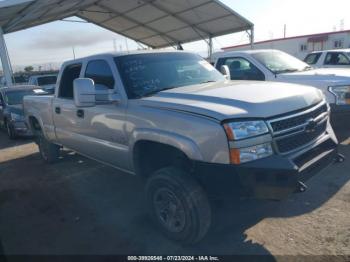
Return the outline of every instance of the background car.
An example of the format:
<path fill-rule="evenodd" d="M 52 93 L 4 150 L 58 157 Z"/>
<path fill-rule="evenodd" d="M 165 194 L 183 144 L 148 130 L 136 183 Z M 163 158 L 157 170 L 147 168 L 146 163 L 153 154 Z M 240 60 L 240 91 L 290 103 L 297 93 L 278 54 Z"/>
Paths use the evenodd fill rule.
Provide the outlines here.
<path fill-rule="evenodd" d="M 20 86 L 22 87 L 4 88 L 0 88 L 0 126 L 6 129 L 9 138 L 14 139 L 20 136 L 31 136 L 32 134 L 25 123 L 24 113 L 22 104 L 24 96 L 29 95 L 33 95 L 48 94 L 41 89 L 36 88 L 38 87 Z"/>
<path fill-rule="evenodd" d="M 339 50 L 316 51 L 309 54 L 305 57 L 304 62 L 305 62 L 311 66 L 317 68 L 349 68 L 350 70 L 350 49 L 343 49 Z"/>
<path fill-rule="evenodd" d="M 48 93 L 51 94 L 53 94 L 55 89 L 55 87 L 57 80 L 57 75 L 34 75 L 29 78 L 28 84 L 30 85 L 39 86 Z"/>
<path fill-rule="evenodd" d="M 231 80 L 275 81 L 279 82 L 294 83 L 312 86 L 322 91 L 331 107 L 331 118 L 332 124 L 336 131 L 344 126 L 344 123 L 347 123 L 350 116 L 350 70 L 345 69 L 325 68 L 314 69 L 306 63 L 284 52 L 278 50 L 268 49 L 266 50 L 258 50 L 240 51 L 222 52 L 216 54 L 217 60 L 215 66 L 218 70 L 222 70 L 222 66 L 227 66 L 229 71 Z"/>

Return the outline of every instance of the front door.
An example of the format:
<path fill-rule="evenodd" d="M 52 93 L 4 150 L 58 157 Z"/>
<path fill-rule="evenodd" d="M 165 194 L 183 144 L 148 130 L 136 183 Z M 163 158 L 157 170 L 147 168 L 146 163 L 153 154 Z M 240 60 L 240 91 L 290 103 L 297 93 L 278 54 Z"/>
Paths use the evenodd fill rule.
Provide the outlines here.
<path fill-rule="evenodd" d="M 112 103 L 108 102 L 108 95 L 113 93 L 118 95 L 116 84 L 116 77 L 107 60 L 93 60 L 88 63 L 84 73 L 84 77 L 94 80 L 96 93 L 96 106 L 79 109 L 81 116 L 84 120 L 79 132 L 82 136 L 86 137 L 86 141 L 82 150 L 94 158 L 114 166 L 128 170 L 128 148 L 125 130 L 125 117 L 126 105 L 122 100 L 118 103 Z"/>

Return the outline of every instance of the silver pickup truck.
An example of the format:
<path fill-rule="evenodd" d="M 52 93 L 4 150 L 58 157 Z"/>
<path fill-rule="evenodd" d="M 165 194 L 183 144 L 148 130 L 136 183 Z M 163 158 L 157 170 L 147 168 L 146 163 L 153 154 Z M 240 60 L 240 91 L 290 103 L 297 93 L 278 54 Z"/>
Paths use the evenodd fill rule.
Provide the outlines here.
<path fill-rule="evenodd" d="M 42 158 L 50 164 L 58 159 L 61 147 L 65 147 L 91 158 L 144 179 L 147 203 L 154 219 L 169 238 L 188 243 L 198 242 L 206 234 L 211 223 L 210 197 L 244 196 L 271 199 L 281 199 L 293 192 L 306 190 L 305 181 L 327 165 L 344 159 L 337 153 L 337 140 L 329 123 L 329 108 L 321 91 L 311 87 L 283 83 L 240 81 L 235 82 L 229 81 L 213 67 L 199 56 L 185 52 L 154 51 L 123 54 L 107 54 L 66 62 L 60 72 L 54 96 L 24 97 L 24 108 L 27 122 L 35 136 Z"/>

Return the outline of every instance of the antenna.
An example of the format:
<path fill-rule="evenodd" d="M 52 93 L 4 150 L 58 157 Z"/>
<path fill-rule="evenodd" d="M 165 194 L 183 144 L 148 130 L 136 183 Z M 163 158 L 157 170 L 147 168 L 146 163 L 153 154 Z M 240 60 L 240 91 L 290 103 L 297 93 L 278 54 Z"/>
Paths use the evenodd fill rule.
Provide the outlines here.
<path fill-rule="evenodd" d="M 128 40 L 125 36 L 125 41 L 127 52 L 129 52 L 128 41 Z"/>
<path fill-rule="evenodd" d="M 76 60 L 75 47 L 73 45 L 72 49 L 73 55 L 74 60 Z"/>

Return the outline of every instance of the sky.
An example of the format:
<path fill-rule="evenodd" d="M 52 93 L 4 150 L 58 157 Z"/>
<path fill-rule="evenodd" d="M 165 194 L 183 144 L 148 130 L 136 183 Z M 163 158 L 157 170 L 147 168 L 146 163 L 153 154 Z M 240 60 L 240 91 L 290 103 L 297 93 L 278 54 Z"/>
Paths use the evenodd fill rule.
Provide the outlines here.
<path fill-rule="evenodd" d="M 62 61 L 73 59 L 73 48 L 76 57 L 83 57 L 88 55 L 116 50 L 136 49 L 138 45 L 132 40 L 128 39 L 89 23 L 75 23 L 60 21 L 5 35 L 12 65 L 15 71 L 29 65 L 37 66 L 42 65 L 44 69 L 57 68 Z M 325 32 L 343 29 L 350 29 L 350 20 L 348 16 L 350 5 L 350 0 L 266 0 L 223 0 L 221 1 L 255 24 L 255 40 L 257 41 L 283 37 L 284 23 L 287 27 L 287 36 L 292 36 Z M 226 46 L 248 43 L 247 33 L 237 33 L 213 39 L 214 49 L 218 50 Z M 202 55 L 206 54 L 207 46 L 204 40 L 184 45 L 185 50 L 198 52 Z"/>

